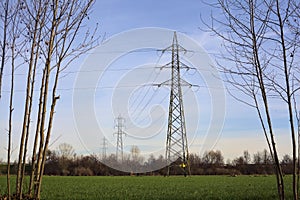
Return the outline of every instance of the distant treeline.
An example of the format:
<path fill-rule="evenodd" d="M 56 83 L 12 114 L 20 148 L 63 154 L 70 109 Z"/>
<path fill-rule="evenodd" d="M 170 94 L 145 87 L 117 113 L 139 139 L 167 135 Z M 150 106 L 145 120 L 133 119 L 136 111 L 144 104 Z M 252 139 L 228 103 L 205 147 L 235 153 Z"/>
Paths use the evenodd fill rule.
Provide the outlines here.
<path fill-rule="evenodd" d="M 202 156 L 190 153 L 189 158 L 191 173 L 193 175 L 231 175 L 233 176 L 242 174 L 246 175 L 257 174 L 274 174 L 274 168 L 271 157 L 267 150 L 264 150 L 256 153 L 251 156 L 248 151 L 244 151 L 242 155 L 232 160 L 233 161 L 228 160 L 224 163 L 224 158 L 220 150 L 212 151 L 205 152 Z M 131 172 L 123 172 L 112 168 L 102 163 L 117 163 L 114 153 L 104 159 L 100 159 L 93 155 L 84 156 L 68 155 L 49 150 L 45 167 L 45 175 L 79 176 L 100 176 L 123 175 L 129 175 Z M 156 158 L 152 155 L 146 160 L 140 156 L 136 156 L 134 157 L 129 155 L 123 159 L 122 164 L 133 169 L 149 169 L 147 173 L 140 173 L 134 175 L 166 175 L 166 166 L 160 169 L 156 166 L 165 166 L 165 161 L 163 155 Z M 281 164 L 284 174 L 292 174 L 292 160 L 289 155 L 285 155 L 281 160 Z M 174 162 L 171 170 L 171 174 L 176 175 L 182 174 L 182 170 L 179 163 Z M 6 165 L 4 162 L 0 167 L 0 174 L 6 174 Z M 11 172 L 12 174 L 16 173 L 17 167 L 17 163 L 11 165 Z M 26 172 L 29 173 L 31 166 L 29 163 L 26 167 Z M 150 169 L 159 169 L 152 172 Z"/>

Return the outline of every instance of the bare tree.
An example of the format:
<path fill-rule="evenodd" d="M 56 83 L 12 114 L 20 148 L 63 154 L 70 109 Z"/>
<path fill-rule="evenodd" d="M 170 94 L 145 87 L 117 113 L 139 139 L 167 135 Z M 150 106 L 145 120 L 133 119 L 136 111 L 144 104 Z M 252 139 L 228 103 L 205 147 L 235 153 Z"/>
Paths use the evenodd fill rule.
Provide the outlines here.
<path fill-rule="evenodd" d="M 204 164 L 219 166 L 220 166 L 224 164 L 224 158 L 221 151 L 219 150 L 213 151 L 215 150 L 212 150 L 204 152 L 202 160 Z"/>
<path fill-rule="evenodd" d="M 296 170 L 297 172 L 296 157 L 297 147 L 293 113 L 294 111 L 292 99 L 299 87 L 299 80 L 299 70 L 295 65 L 294 60 L 294 56 L 297 51 L 299 37 L 295 34 L 286 31 L 289 27 L 288 21 L 295 12 L 299 12 L 299 2 L 292 0 L 281 1 L 275 0 L 254 1 L 250 0 L 235 1 L 229 0 L 219 0 L 213 6 L 222 11 L 222 19 L 212 16 L 212 24 L 206 24 L 209 29 L 224 40 L 225 53 L 221 57 L 226 60 L 225 64 L 218 61 L 220 68 L 224 73 L 225 80 L 233 87 L 242 93 L 240 94 L 233 94 L 229 89 L 229 93 L 237 99 L 255 108 L 258 114 L 270 152 L 276 168 L 277 185 L 279 198 L 284 200 L 284 189 L 283 176 L 278 156 L 275 137 L 275 131 L 272 119 L 272 113 L 270 107 L 275 98 L 281 100 L 285 105 L 286 103 L 288 119 L 287 121 L 290 125 L 291 138 L 293 150 L 293 191 L 294 199 L 298 199 L 297 190 Z M 293 30 L 298 30 L 299 26 L 293 22 Z"/>
<path fill-rule="evenodd" d="M 300 23 L 299 19 L 300 17 L 300 2 L 295 1 L 291 1 L 290 4 L 291 10 L 287 13 L 289 14 L 287 19 L 284 19 L 284 23 L 286 23 L 289 28 L 289 30 L 293 35 L 292 39 L 293 42 L 287 45 L 291 46 L 289 52 L 289 56 L 291 60 L 288 64 L 288 71 L 287 75 L 291 83 L 291 95 L 290 95 L 293 100 L 294 104 L 294 114 L 296 117 L 295 126 L 298 127 L 298 133 L 293 133 L 298 136 L 297 145 L 298 150 L 297 155 L 297 165 L 294 157 L 297 152 L 293 152 L 293 168 L 294 174 L 293 179 L 295 179 L 295 171 L 297 167 L 297 185 L 294 185 L 294 190 L 296 187 L 299 194 L 299 188 L 300 158 L 300 124 L 299 126 L 300 118 L 300 114 L 297 102 L 297 95 L 299 95 L 299 91 L 300 77 L 299 78 L 300 68 L 299 66 L 300 64 L 298 59 L 296 64 L 295 57 L 299 54 L 298 49 L 300 45 Z M 292 144 L 295 145 L 296 141 Z M 292 65 L 296 66 L 298 67 L 293 67 Z M 293 124 L 290 125 L 293 126 Z"/>
<path fill-rule="evenodd" d="M 60 72 L 65 69 L 72 61 L 82 54 L 93 48 L 97 39 L 94 37 L 96 29 L 91 33 L 88 29 L 81 38 L 79 34 L 81 29 L 83 28 L 82 24 L 84 20 L 88 18 L 89 13 L 94 1 L 93 0 L 79 1 L 73 1 L 69 0 L 61 1 L 56 0 L 51 4 L 49 9 L 52 19 L 45 26 L 49 25 L 48 29 L 50 32 L 46 42 L 47 47 L 45 51 L 45 64 L 43 76 L 44 81 L 43 81 L 41 86 L 42 108 L 40 115 L 41 115 L 41 119 L 39 131 L 40 143 L 38 156 L 35 182 L 37 183 L 35 190 L 34 197 L 39 199 L 43 173 L 51 134 L 56 104 L 59 97 L 56 92 L 59 81 Z M 49 113 L 46 119 L 47 112 L 46 114 L 48 90 L 50 82 L 50 77 L 53 73 L 54 80 L 51 91 L 51 104 Z M 79 43 L 75 42 L 78 37 L 82 40 Z M 45 124 L 47 118 L 48 120 L 47 125 Z"/>
<path fill-rule="evenodd" d="M 298 199 L 297 178 L 297 142 L 296 135 L 294 114 L 293 103 L 293 96 L 295 93 L 295 91 L 299 89 L 299 85 L 295 85 L 294 79 L 298 77 L 296 70 L 296 66 L 294 64 L 294 54 L 296 53 L 298 36 L 297 34 L 287 34 L 288 25 L 288 21 L 291 17 L 291 12 L 293 13 L 297 11 L 298 8 L 293 7 L 294 1 L 282 1 L 276 0 L 275 6 L 270 10 L 274 13 L 274 19 L 272 18 L 270 19 L 270 23 L 268 23 L 268 27 L 275 32 L 277 41 L 275 41 L 279 47 L 273 59 L 280 63 L 282 67 L 280 67 L 280 64 L 275 63 L 273 67 L 277 67 L 277 72 L 271 75 L 269 79 L 271 84 L 271 89 L 287 104 L 288 110 L 288 117 L 290 126 L 291 138 L 292 142 L 293 160 L 293 190 L 294 200 Z"/>
<path fill-rule="evenodd" d="M 6 0 L 0 4 L 1 10 L 1 20 L 3 33 L 1 33 L 1 44 L 0 93 L 1 96 L 2 77 L 4 66 L 9 60 L 11 63 L 11 88 L 9 109 L 8 140 L 8 164 L 7 187 L 8 198 L 11 198 L 10 181 L 10 164 L 11 144 L 13 107 L 15 62 L 27 68 L 26 92 L 25 94 L 23 122 L 19 150 L 16 184 L 16 198 L 23 199 L 25 170 L 28 148 L 30 144 L 29 137 L 33 119 L 32 118 L 33 99 L 36 94 L 35 87 L 40 84 L 38 108 L 33 146 L 32 159 L 32 169 L 29 184 L 28 196 L 31 198 L 39 199 L 43 173 L 52 129 L 56 104 L 59 97 L 56 93 L 59 81 L 61 71 L 65 70 L 70 64 L 74 60 L 91 49 L 95 47 L 98 37 L 95 37 L 97 26 L 91 30 L 83 25 L 87 21 L 94 1 L 90 0 L 78 1 L 80 0 L 63 0 L 13 1 Z M 36 82 L 37 74 L 42 70 L 42 77 Z M 48 110 L 49 106 L 50 101 L 50 110 Z"/>
<path fill-rule="evenodd" d="M 3 16 L 1 13 L 1 22 L 3 29 L 3 35 L 1 35 L 2 40 L 0 40 L 1 52 L 1 57 L 0 76 L 0 98 L 1 100 L 2 88 L 2 80 L 4 67 L 5 65 L 7 51 L 8 30 L 9 28 L 8 24 L 9 18 L 9 12 L 10 4 L 9 0 L 3 1 L 0 10 L 3 14 Z M 14 83 L 13 80 L 14 68 L 13 63 L 12 61 L 12 65 L 11 90 L 9 110 L 9 114 L 8 133 L 7 154 L 7 190 L 8 198 L 10 199 L 11 190 L 10 181 L 10 163 L 11 147 L 12 117 L 13 107 L 12 109 L 13 95 L 13 87 Z"/>
<path fill-rule="evenodd" d="M 11 71 L 10 89 L 9 102 L 8 127 L 7 156 L 7 193 L 8 199 L 11 199 L 11 193 L 10 172 L 11 164 L 12 142 L 13 116 L 14 107 L 13 109 L 14 90 L 14 78 L 15 70 L 23 64 L 22 59 L 19 59 L 24 47 L 24 42 L 21 37 L 22 32 L 23 28 L 20 24 L 20 19 L 18 10 L 20 5 L 19 3 L 7 0 L 2 3 L 1 8 L 3 15 L 1 15 L 1 20 L 3 20 L 3 32 L 1 44 L 2 53 L 1 54 L 1 62 L 0 85 L 0 92 L 1 94 L 2 79 L 4 67 L 9 67 L 10 65 Z"/>
<path fill-rule="evenodd" d="M 292 162 L 293 162 L 291 157 L 289 156 L 291 155 L 285 154 L 282 159 L 281 163 L 284 164 L 288 165 L 286 164 L 292 164 Z"/>
<path fill-rule="evenodd" d="M 73 161 L 73 158 L 76 156 L 74 148 L 70 144 L 66 143 L 63 143 L 58 146 L 57 156 L 59 157 L 59 161 L 58 162 L 62 172 L 61 171 L 62 175 L 67 175 L 71 172 L 68 170 L 68 166 L 71 161 Z"/>
<path fill-rule="evenodd" d="M 131 157 L 133 161 L 138 161 L 139 160 L 140 150 L 138 147 L 139 146 L 133 145 L 131 148 L 130 153 L 131 151 Z"/>
<path fill-rule="evenodd" d="M 254 153 L 253 156 L 253 163 L 255 164 L 259 164 L 263 163 L 263 156 L 261 152 L 256 152 L 258 153 Z"/>
<path fill-rule="evenodd" d="M 13 117 L 13 113 L 14 109 L 13 105 L 14 93 L 14 87 L 15 71 L 18 67 L 19 66 L 23 64 L 23 63 L 19 61 L 20 63 L 16 64 L 19 56 L 24 46 L 24 42 L 18 38 L 20 38 L 22 31 L 22 29 L 20 25 L 20 19 L 18 15 L 19 4 L 15 5 L 10 6 L 10 12 L 12 13 L 11 18 L 9 29 L 10 35 L 9 43 L 10 49 L 11 73 L 11 87 L 10 91 L 9 108 L 8 132 L 7 157 L 7 189 L 8 199 L 12 198 L 11 197 L 10 178 L 10 163 L 11 158 L 10 158 L 12 142 L 12 137 Z"/>
<path fill-rule="evenodd" d="M 69 159 L 73 158 L 75 154 L 75 150 L 74 150 L 73 146 L 67 143 L 63 143 L 59 145 L 58 148 L 58 156 L 60 156 L 62 158 Z"/>
<path fill-rule="evenodd" d="M 12 124 L 13 108 L 13 104 L 14 86 L 14 73 L 15 67 L 14 58 L 15 58 L 14 54 L 15 44 L 15 38 L 16 40 L 15 36 L 12 41 L 11 48 L 12 57 L 11 64 L 11 88 L 10 92 L 9 111 L 9 118 L 8 131 L 8 135 L 7 154 L 7 191 L 8 199 L 11 199 L 11 193 L 10 176 L 10 170 L 11 150 L 12 132 Z M 12 32 L 14 30 L 13 28 Z M 8 6 L 8 1 L 7 4 Z"/>
<path fill-rule="evenodd" d="M 25 60 L 28 64 L 27 80 L 26 87 L 26 94 L 24 114 L 20 145 L 19 148 L 19 155 L 17 176 L 16 187 L 16 193 L 21 199 L 23 188 L 22 190 L 26 162 L 27 150 L 27 146 L 28 142 L 31 116 L 33 95 L 34 87 L 35 73 L 37 64 L 36 62 L 39 55 L 38 50 L 40 46 L 40 42 L 38 39 L 41 34 L 40 17 L 41 19 L 41 9 L 37 5 L 42 3 L 41 1 L 37 1 L 33 7 L 33 9 L 39 8 L 36 13 L 30 12 L 29 7 L 26 1 L 22 3 L 22 8 L 20 12 L 23 19 L 22 20 L 26 27 L 26 35 L 23 36 L 29 43 L 27 48 L 28 48 L 29 55 L 23 54 Z M 33 16 L 36 16 L 36 20 L 32 20 Z M 34 21 L 33 26 L 31 26 L 31 20 Z"/>
<path fill-rule="evenodd" d="M 245 164 L 249 164 L 251 161 L 251 157 L 249 152 L 247 151 L 249 150 L 245 150 L 243 153 L 243 157 L 244 161 Z"/>

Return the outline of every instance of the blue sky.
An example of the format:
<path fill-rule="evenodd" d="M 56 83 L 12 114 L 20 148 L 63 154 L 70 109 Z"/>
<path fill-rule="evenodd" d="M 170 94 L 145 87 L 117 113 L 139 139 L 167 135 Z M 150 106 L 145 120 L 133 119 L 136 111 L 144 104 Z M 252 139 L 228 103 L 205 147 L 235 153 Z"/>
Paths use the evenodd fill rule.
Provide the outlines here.
<path fill-rule="evenodd" d="M 60 143 L 66 142 L 72 145 L 78 154 L 87 153 L 101 153 L 102 135 L 108 138 L 111 144 L 109 150 L 114 153 L 114 117 L 119 114 L 126 115 L 122 110 L 123 106 L 136 113 L 145 120 L 139 122 L 139 126 L 146 127 L 152 123 L 157 123 L 148 130 L 160 130 L 158 135 L 152 137 L 152 140 L 134 140 L 128 136 L 124 140 L 125 150 L 129 150 L 131 145 L 138 145 L 142 151 L 149 152 L 156 150 L 164 155 L 164 146 L 165 142 L 168 99 L 168 88 L 166 87 L 157 92 L 154 88 L 136 87 L 132 90 L 124 88 L 119 91 L 111 86 L 117 85 L 122 86 L 127 85 L 141 85 L 142 80 L 137 77 L 150 77 L 148 82 L 154 81 L 161 82 L 169 77 L 168 71 L 158 72 L 154 68 L 168 62 L 170 54 L 159 58 L 158 52 L 150 51 L 127 54 L 116 60 L 109 68 L 118 70 L 107 71 L 105 75 L 98 83 L 97 88 L 94 92 L 94 110 L 97 122 L 101 125 L 102 134 L 93 129 L 86 124 L 86 133 L 78 131 L 74 111 L 74 90 L 58 90 L 61 97 L 57 105 L 57 110 L 54 123 L 55 123 L 52 138 L 53 144 L 49 147 L 55 150 Z M 192 39 L 201 46 L 214 64 L 215 56 L 220 50 L 222 41 L 201 30 L 205 26 L 201 23 L 200 16 L 208 21 L 211 11 L 215 16 L 219 14 L 200 1 L 195 0 L 183 1 L 159 0 L 149 1 L 126 1 L 118 0 L 102 1 L 98 0 L 95 4 L 89 22 L 90 27 L 99 22 L 99 33 L 104 41 L 117 34 L 137 28 L 155 27 L 174 30 Z M 210 88 L 203 88 L 194 93 L 184 88 L 187 125 L 187 129 L 194 133 L 188 138 L 192 141 L 190 152 L 197 153 L 213 148 L 221 150 L 225 158 L 233 158 L 242 154 L 243 150 L 249 150 L 251 154 L 262 150 L 267 147 L 255 110 L 235 100 L 226 93 L 226 114 L 222 131 L 218 133 L 212 133 L 219 136 L 214 146 L 210 145 L 205 147 L 204 141 L 207 136 L 208 124 L 213 114 L 211 107 L 212 102 Z M 274 101 L 272 110 L 275 124 L 279 150 L 281 154 L 290 153 L 289 132 L 285 129 L 287 118 L 279 104 Z M 22 83 L 24 76 L 18 77 L 15 105 L 17 111 L 15 113 L 14 146 L 18 146 L 19 140 L 18 136 L 23 110 L 19 102 L 24 99 L 24 93 L 25 89 Z M 59 89 L 77 89 L 76 80 L 78 73 L 71 73 L 61 79 Z M 126 105 L 122 106 L 120 102 L 115 102 L 121 106 L 115 109 L 115 113 L 110 113 L 111 96 L 116 94 L 119 101 L 123 92 L 125 96 L 128 91 L 131 95 Z M 78 71 L 89 62 L 90 56 L 97 55 L 95 51 L 81 57 L 64 73 Z M 205 70 L 202 74 L 185 73 L 186 79 L 200 85 L 205 85 Z M 131 129 L 130 119 L 126 119 L 128 123 L 125 131 L 129 134 L 139 135 L 144 129 Z M 4 93 L 4 97 L 0 105 L 1 112 L 7 112 L 8 94 Z M 153 93 L 157 96 L 149 104 L 151 108 L 145 108 L 146 112 L 141 110 Z M 0 127 L 7 127 L 6 116 L 1 116 Z M 98 70 L 96 64 L 101 65 L 101 60 L 96 57 L 93 61 L 94 70 Z M 0 158 L 5 158 L 3 150 L 6 144 L 2 139 Z M 198 104 L 197 112 L 194 112 L 193 104 Z M 147 93 L 145 99 L 140 98 L 139 93 L 143 95 Z M 85 73 L 87 77 L 92 76 L 90 71 Z M 134 108 L 133 102 L 141 108 Z M 120 67 L 129 70 L 120 71 Z M 84 101 L 84 96 L 80 96 L 80 100 Z M 139 72 L 138 68 L 146 68 Z M 114 46 L 111 51 L 119 48 Z M 170 46 L 173 37 L 170 37 Z M 91 116 L 82 116 L 87 119 Z M 147 135 L 151 133 L 143 132 Z M 159 74 L 157 79 L 154 77 Z"/>

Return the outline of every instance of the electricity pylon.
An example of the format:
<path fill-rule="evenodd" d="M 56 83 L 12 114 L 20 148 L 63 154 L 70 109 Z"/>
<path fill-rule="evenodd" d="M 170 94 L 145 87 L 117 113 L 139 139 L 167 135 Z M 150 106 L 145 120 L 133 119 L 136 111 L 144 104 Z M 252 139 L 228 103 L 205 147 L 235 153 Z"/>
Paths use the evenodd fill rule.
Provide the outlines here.
<path fill-rule="evenodd" d="M 116 159 L 122 162 L 123 162 L 123 135 L 127 135 L 126 134 L 124 131 L 125 125 L 124 127 L 125 121 L 126 120 L 119 115 L 115 120 L 115 128 L 117 128 L 117 132 L 113 134 L 115 134 L 117 135 L 117 139 L 116 154 Z"/>
<path fill-rule="evenodd" d="M 157 85 L 159 86 L 163 85 L 167 85 L 171 87 L 170 94 L 168 125 L 166 147 L 166 154 L 165 156 L 167 164 L 167 176 L 171 175 L 170 174 L 170 168 L 177 166 L 181 168 L 185 176 L 190 174 L 189 156 L 188 147 L 187 137 L 183 103 L 182 91 L 181 86 L 187 86 L 191 87 L 192 85 L 181 78 L 180 73 L 182 68 L 189 69 L 191 68 L 180 61 L 179 54 L 180 51 L 186 51 L 183 47 L 178 44 L 177 35 L 174 31 L 173 41 L 171 46 L 163 50 L 163 52 L 168 51 L 172 51 L 172 61 L 161 68 L 171 68 L 171 79 Z"/>
<path fill-rule="evenodd" d="M 107 144 L 107 139 L 104 137 L 103 136 L 102 143 L 102 159 L 105 159 L 106 158 Z"/>

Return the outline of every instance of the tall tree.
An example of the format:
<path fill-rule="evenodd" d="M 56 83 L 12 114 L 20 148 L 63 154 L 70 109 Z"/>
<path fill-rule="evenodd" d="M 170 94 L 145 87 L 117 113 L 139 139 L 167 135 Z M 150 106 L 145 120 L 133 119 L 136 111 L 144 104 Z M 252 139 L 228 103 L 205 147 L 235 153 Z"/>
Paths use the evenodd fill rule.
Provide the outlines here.
<path fill-rule="evenodd" d="M 24 50 L 24 42 L 21 36 L 24 28 L 21 24 L 21 19 L 19 15 L 20 4 L 21 3 L 7 0 L 2 2 L 0 8 L 2 14 L 1 15 L 0 20 L 2 24 L 3 32 L 0 36 L 1 36 L 0 42 L 1 50 L 1 58 L 0 81 L 0 95 L 1 97 L 2 79 L 3 75 L 4 67 L 8 68 L 10 67 L 11 76 L 10 83 L 9 108 L 8 120 L 8 124 L 7 155 L 7 195 L 9 200 L 11 197 L 11 189 L 10 176 L 12 144 L 13 120 L 13 113 L 14 109 L 13 104 L 14 98 L 14 94 L 15 70 L 25 63 L 20 59 L 22 51 Z M 7 81 L 5 85 L 9 85 Z"/>
<path fill-rule="evenodd" d="M 299 38 L 298 36 L 299 32 L 294 33 L 287 30 L 291 27 L 297 31 L 300 25 L 293 22 L 292 26 L 287 22 L 291 21 L 291 16 L 299 11 L 299 3 L 294 0 L 287 0 L 283 1 L 275 0 L 266 0 L 262 1 L 246 0 L 239 1 L 227 0 L 218 0 L 213 6 L 222 12 L 222 19 L 212 16 L 212 24 L 206 24 L 209 29 L 224 40 L 224 45 L 226 53 L 222 55 L 223 62 L 218 61 L 220 68 L 224 73 L 225 80 L 233 87 L 243 93 L 237 95 L 229 91 L 235 98 L 251 106 L 256 109 L 268 146 L 276 168 L 278 195 L 280 199 L 284 199 L 284 187 L 283 176 L 279 160 L 276 144 L 274 124 L 271 106 L 272 102 L 276 100 L 280 100 L 286 109 L 293 150 L 293 191 L 294 199 L 298 199 L 296 172 L 297 171 L 296 158 L 297 147 L 293 113 L 294 109 L 292 100 L 299 88 L 299 70 L 293 59 L 297 53 Z M 244 94 L 247 98 L 242 98 Z"/>
<path fill-rule="evenodd" d="M 81 1 L 77 0 L 76 1 L 70 0 L 60 1 L 56 0 L 51 3 L 49 11 L 51 15 L 50 21 L 46 25 L 50 31 L 49 35 L 46 38 L 45 62 L 43 75 L 44 80 L 41 85 L 42 110 L 39 114 L 41 117 L 39 132 L 40 141 L 39 150 L 37 161 L 36 176 L 35 181 L 37 184 L 35 188 L 34 197 L 39 199 L 42 180 L 45 164 L 52 128 L 56 104 L 58 99 L 61 98 L 56 93 L 59 82 L 59 77 L 62 70 L 66 69 L 69 64 L 80 55 L 85 53 L 95 46 L 97 38 L 94 37 L 96 29 L 91 32 L 88 30 L 84 33 L 80 32 L 83 27 L 83 23 L 85 19 L 88 19 L 88 16 L 94 1 L 92 0 Z M 46 113 L 48 92 L 50 87 L 51 87 L 50 99 L 50 109 L 48 113 Z M 53 75 L 54 80 L 51 86 L 50 78 Z M 79 42 L 75 41 L 80 38 Z M 46 119 L 48 120 L 46 124 Z"/>
<path fill-rule="evenodd" d="M 42 5 L 43 2 L 40 0 L 31 4 L 25 1 L 21 3 L 23 9 L 21 9 L 20 14 L 23 23 L 26 27 L 26 35 L 24 35 L 25 40 L 28 41 L 27 47 L 28 55 L 26 53 L 23 55 L 28 65 L 27 77 L 26 88 L 26 95 L 24 109 L 23 123 L 22 127 L 21 138 L 19 148 L 19 154 L 17 175 L 16 188 L 16 193 L 21 199 L 22 195 L 23 189 L 22 190 L 26 162 L 28 139 L 29 137 L 32 108 L 33 95 L 35 83 L 35 78 L 37 65 L 37 61 L 39 57 L 39 50 L 41 46 L 41 39 L 43 31 L 42 26 L 44 23 L 42 17 L 46 15 L 46 10 L 43 10 Z"/>
<path fill-rule="evenodd" d="M 19 57 L 22 51 L 24 46 L 24 42 L 21 38 L 21 36 L 23 29 L 21 25 L 20 27 L 20 19 L 18 16 L 19 4 L 14 5 L 10 6 L 11 18 L 9 29 L 10 35 L 9 44 L 10 48 L 10 52 L 11 74 L 11 80 L 9 106 L 9 112 L 8 129 L 7 160 L 7 187 L 8 199 L 12 198 L 11 197 L 10 178 L 10 166 L 11 158 L 10 158 L 12 142 L 13 118 L 13 113 L 14 109 L 13 104 L 14 99 L 15 69 L 16 69 L 24 63 L 19 61 L 21 60 L 17 58 Z"/>
<path fill-rule="evenodd" d="M 2 82 L 3 72 L 5 64 L 7 51 L 8 30 L 9 28 L 8 23 L 10 4 L 9 0 L 3 1 L 0 10 L 5 15 L 1 15 L 1 22 L 3 29 L 3 34 L 1 38 L 3 38 L 2 40 L 0 39 L 1 52 L 1 56 L 0 77 L 0 98 L 1 100 L 2 86 Z M 13 91 L 14 81 L 13 83 L 14 75 L 14 70 L 13 61 L 12 63 L 12 68 L 11 73 L 12 71 L 11 84 L 11 91 L 9 107 L 9 112 L 8 133 L 7 154 L 7 193 L 10 200 L 11 189 L 10 182 L 10 165 L 11 145 L 12 124 L 12 114 L 13 110 L 12 106 L 13 98 Z"/>
<path fill-rule="evenodd" d="M 14 44 L 14 39 L 22 40 L 22 48 L 17 48 L 13 45 L 14 49 L 12 55 L 8 59 L 5 51 L 1 52 L 2 61 L 11 59 L 13 68 L 14 60 L 15 56 L 21 64 L 27 68 L 26 77 L 26 87 L 22 130 L 20 136 L 19 154 L 18 161 L 16 183 L 16 198 L 23 199 L 25 170 L 28 151 L 29 141 L 33 121 L 37 122 L 36 123 L 32 154 L 32 168 L 27 196 L 40 200 L 40 192 L 45 163 L 52 130 L 54 116 L 56 104 L 60 96 L 56 94 L 59 81 L 60 73 L 68 67 L 72 61 L 96 46 L 98 37 L 95 37 L 97 30 L 97 26 L 91 30 L 84 25 L 88 19 L 94 0 L 40 0 L 36 1 L 24 0 L 12 2 L 12 7 L 16 8 L 15 22 L 19 22 L 18 26 L 12 25 L 16 33 L 19 33 L 18 37 L 14 38 L 3 37 L 10 42 L 3 42 L 1 39 L 1 49 L 6 50 L 8 44 Z M 14 71 L 12 71 L 11 88 L 11 98 L 9 128 L 11 137 L 13 91 Z M 33 97 L 39 95 L 37 119 L 32 119 L 32 113 L 34 105 Z M 3 14 L 1 19 L 10 19 Z M 37 79 L 39 73 L 43 74 L 40 79 Z M 39 91 L 35 91 L 35 87 L 40 87 Z M 8 0 L 1 5 L 8 5 Z M 3 35 L 7 35 L 7 30 L 5 30 Z M 4 25 L 8 23 L 4 20 Z M 16 50 L 17 54 L 13 54 Z"/>

